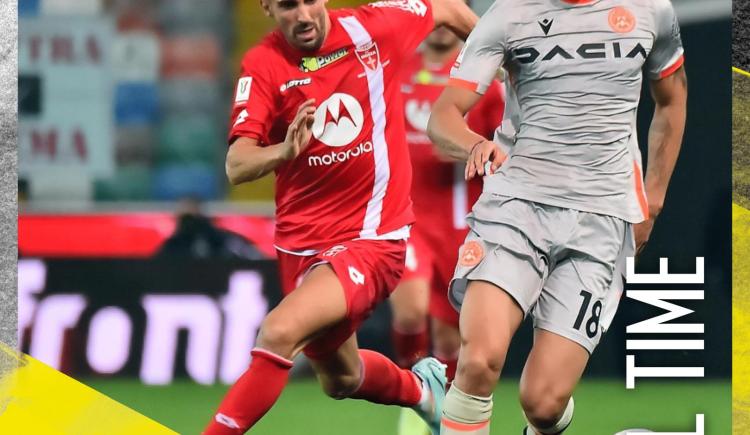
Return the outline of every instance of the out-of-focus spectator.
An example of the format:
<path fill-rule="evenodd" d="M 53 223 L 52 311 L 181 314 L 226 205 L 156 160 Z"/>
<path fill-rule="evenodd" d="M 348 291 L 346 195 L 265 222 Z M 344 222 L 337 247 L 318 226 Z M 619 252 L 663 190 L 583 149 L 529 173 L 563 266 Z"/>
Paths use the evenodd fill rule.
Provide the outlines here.
<path fill-rule="evenodd" d="M 216 227 L 209 217 L 203 214 L 200 202 L 193 198 L 185 198 L 179 202 L 177 216 L 178 220 L 176 230 L 162 245 L 156 253 L 157 257 L 221 258 L 228 258 L 255 260 L 266 258 L 250 241 L 235 233 Z"/>

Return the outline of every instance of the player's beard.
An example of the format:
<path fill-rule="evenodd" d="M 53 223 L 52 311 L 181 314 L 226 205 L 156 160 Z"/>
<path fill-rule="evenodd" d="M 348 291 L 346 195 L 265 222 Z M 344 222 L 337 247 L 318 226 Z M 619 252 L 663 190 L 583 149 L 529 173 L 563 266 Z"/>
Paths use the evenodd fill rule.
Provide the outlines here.
<path fill-rule="evenodd" d="M 317 23 L 306 23 L 295 26 L 293 33 L 294 46 L 303 51 L 317 51 L 322 46 L 324 35 L 322 31 L 322 26 Z"/>

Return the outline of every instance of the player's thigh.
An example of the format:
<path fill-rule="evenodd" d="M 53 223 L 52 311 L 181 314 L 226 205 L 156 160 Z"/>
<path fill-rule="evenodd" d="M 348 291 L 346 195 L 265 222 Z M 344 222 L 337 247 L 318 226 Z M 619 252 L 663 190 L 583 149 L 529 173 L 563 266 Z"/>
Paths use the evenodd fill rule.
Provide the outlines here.
<path fill-rule="evenodd" d="M 618 253 L 623 245 L 624 223 L 609 231 L 600 231 L 592 225 L 588 228 L 580 228 L 584 232 L 591 235 L 586 246 L 574 251 L 570 251 L 562 258 L 558 259 L 547 280 L 532 312 L 535 328 L 553 332 L 578 344 L 592 354 L 606 331 L 615 312 L 621 296 L 621 281 L 615 272 L 618 260 Z M 614 221 L 614 218 L 598 217 L 600 222 Z M 583 243 L 577 239 L 576 243 Z"/>
<path fill-rule="evenodd" d="M 347 316 L 347 304 L 342 284 L 329 264 L 321 264 L 314 267 L 304 278 L 299 286 L 282 300 L 277 307 L 270 312 L 263 323 L 258 340 L 261 347 L 270 346 L 277 346 L 281 347 L 292 346 L 291 354 L 296 354 L 300 349 L 326 329 L 342 321 Z"/>
<path fill-rule="evenodd" d="M 466 295 L 461 308 L 459 326 L 462 345 L 486 349 L 488 353 L 496 354 L 504 352 L 523 318 L 523 312 L 514 299 L 506 292 L 494 284 L 484 281 L 470 281 L 467 288 Z"/>
<path fill-rule="evenodd" d="M 523 319 L 523 312 L 514 299 L 507 293 L 495 285 L 484 281 L 469 281 L 460 314 L 460 324 L 461 346 L 455 383 L 464 391 L 470 394 L 486 396 L 491 394 L 503 366 L 511 339 Z"/>
<path fill-rule="evenodd" d="M 321 385 L 326 393 L 333 397 L 345 397 L 353 392 L 359 384 L 360 380 L 360 361 L 356 334 L 354 334 L 348 339 L 336 350 L 318 358 L 313 358 L 309 359 L 311 365 Z"/>
<path fill-rule="evenodd" d="M 542 408 L 563 408 L 572 394 L 584 371 L 589 359 L 589 353 L 584 347 L 570 339 L 542 329 L 536 329 L 534 333 L 534 344 L 525 364 L 520 383 L 521 402 L 527 411 Z"/>
<path fill-rule="evenodd" d="M 531 244 L 525 233 L 516 228 L 501 224 L 487 223 L 481 233 L 471 230 L 459 251 L 459 257 L 448 294 L 449 301 L 454 306 L 460 306 L 459 324 L 462 342 L 461 360 L 467 361 L 473 358 L 489 355 L 504 358 L 509 343 L 524 315 L 534 304 L 542 288 L 543 279 L 547 269 L 543 254 Z"/>

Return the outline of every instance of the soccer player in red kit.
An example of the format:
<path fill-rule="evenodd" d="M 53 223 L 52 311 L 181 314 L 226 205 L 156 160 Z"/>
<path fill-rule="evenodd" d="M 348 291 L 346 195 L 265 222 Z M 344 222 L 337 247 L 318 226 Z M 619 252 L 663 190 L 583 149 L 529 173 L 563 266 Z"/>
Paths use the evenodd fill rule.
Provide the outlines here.
<path fill-rule="evenodd" d="M 334 398 L 353 398 L 414 408 L 428 422 L 434 434 L 438 433 L 445 379 L 445 367 L 434 359 L 421 360 L 411 371 L 402 369 L 379 353 L 358 349 L 355 332 L 377 303 L 383 301 L 397 285 L 404 267 L 406 241 L 414 219 L 409 196 L 411 169 L 405 137 L 400 87 L 401 68 L 421 40 L 436 26 L 444 25 L 464 38 L 478 19 L 461 0 L 387 0 L 352 9 L 327 10 L 325 0 L 260 0 L 265 11 L 279 26 L 245 55 L 235 97 L 226 166 L 228 176 L 233 185 L 253 180 L 275 170 L 276 174 L 276 237 L 282 286 L 286 297 L 270 312 L 262 324 L 250 367 L 230 389 L 204 433 L 209 435 L 245 433 L 272 407 L 286 384 L 293 357 L 302 351 L 308 356 L 325 393 Z"/>
<path fill-rule="evenodd" d="M 448 82 L 450 71 L 462 46 L 459 38 L 446 28 L 440 27 L 430 32 L 419 50 L 405 63 L 401 88 L 403 97 L 406 131 L 413 171 L 411 196 L 413 201 L 416 221 L 407 244 L 406 267 L 400 283 L 390 298 L 393 313 L 392 336 L 397 363 L 402 367 L 410 367 L 420 359 L 428 355 L 431 341 L 433 354 L 447 367 L 447 378 L 449 382 L 454 378 L 460 343 L 458 324 L 458 313 L 447 300 L 447 288 L 454 271 L 459 249 L 467 234 L 466 215 L 481 193 L 483 186 L 479 177 L 466 182 L 464 175 L 465 162 L 459 162 L 440 154 L 425 133 L 432 106 Z M 469 113 L 467 120 L 470 129 L 491 140 L 503 117 L 504 101 L 503 87 L 499 81 L 494 81 L 475 108 Z M 403 413 L 399 423 L 399 434 L 424 432 L 416 429 L 421 426 L 412 421 L 407 413 Z"/>

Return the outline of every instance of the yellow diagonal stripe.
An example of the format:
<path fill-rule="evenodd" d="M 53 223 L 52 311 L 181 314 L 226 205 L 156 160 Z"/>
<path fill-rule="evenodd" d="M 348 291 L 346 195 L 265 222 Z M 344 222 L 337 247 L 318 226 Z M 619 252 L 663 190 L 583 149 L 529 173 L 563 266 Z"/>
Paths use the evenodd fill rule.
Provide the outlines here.
<path fill-rule="evenodd" d="M 733 203 L 732 215 L 733 219 L 733 380 L 733 433 L 737 435 L 750 433 L 750 271 L 750 262 L 748 258 L 750 251 L 750 211 L 749 211 Z"/>
<path fill-rule="evenodd" d="M 750 77 L 750 72 L 748 72 L 736 67 L 732 67 L 732 70 L 737 73 Z"/>
<path fill-rule="evenodd" d="M 0 342 L 0 434 L 88 435 L 160 435 L 175 434 L 177 433 L 79 382 L 26 355 L 19 355 L 12 349 Z"/>

